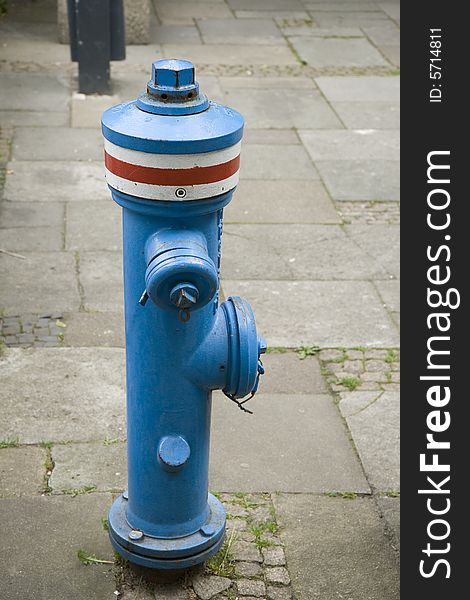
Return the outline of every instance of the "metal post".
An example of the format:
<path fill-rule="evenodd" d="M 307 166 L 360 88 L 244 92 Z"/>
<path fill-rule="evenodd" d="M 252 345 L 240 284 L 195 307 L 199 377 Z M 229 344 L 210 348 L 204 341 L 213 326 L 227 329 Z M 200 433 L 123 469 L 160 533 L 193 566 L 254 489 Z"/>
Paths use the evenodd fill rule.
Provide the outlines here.
<path fill-rule="evenodd" d="M 110 60 L 123 60 L 125 56 L 124 29 L 124 16 L 122 0 L 68 0 L 69 31 L 72 62 L 78 62 L 79 82 L 79 92 L 86 94 L 107 94 L 110 90 Z"/>

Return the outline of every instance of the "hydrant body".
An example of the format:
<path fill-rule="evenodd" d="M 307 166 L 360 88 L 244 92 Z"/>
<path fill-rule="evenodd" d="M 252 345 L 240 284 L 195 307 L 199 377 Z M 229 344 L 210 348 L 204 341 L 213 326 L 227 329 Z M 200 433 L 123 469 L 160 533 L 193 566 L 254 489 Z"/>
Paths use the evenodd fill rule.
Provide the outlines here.
<path fill-rule="evenodd" d="M 244 119 L 235 111 L 208 101 L 200 92 L 194 78 L 194 67 L 186 61 L 156 61 L 146 93 L 135 101 L 110 108 L 102 115 L 105 146 L 106 178 L 114 199 L 123 209 L 123 246 L 126 343 L 128 490 L 116 499 L 109 514 L 109 535 L 114 548 L 128 561 L 150 568 L 171 569 L 189 567 L 205 560 L 217 552 L 224 539 L 225 513 L 222 504 L 208 492 L 208 473 L 212 390 L 222 389 L 234 402 L 256 391 L 262 367 L 259 358 L 266 344 L 258 335 L 250 305 L 236 296 L 219 305 L 219 278 L 223 209 L 231 199 L 238 180 L 240 142 Z"/>

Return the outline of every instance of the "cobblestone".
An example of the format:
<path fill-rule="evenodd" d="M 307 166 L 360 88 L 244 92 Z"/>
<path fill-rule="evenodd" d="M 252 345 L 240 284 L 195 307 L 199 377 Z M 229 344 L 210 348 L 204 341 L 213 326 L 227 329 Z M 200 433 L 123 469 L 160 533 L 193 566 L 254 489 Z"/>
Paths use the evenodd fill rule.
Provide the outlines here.
<path fill-rule="evenodd" d="M 334 392 L 344 392 L 358 390 L 363 391 L 386 390 L 395 390 L 399 388 L 400 376 L 400 354 L 398 349 L 356 349 L 328 349 L 320 351 L 319 355 L 322 367 L 322 372 Z"/>
<path fill-rule="evenodd" d="M 267 569 L 265 574 L 267 582 L 286 585 L 290 584 L 290 578 L 287 569 L 284 567 L 272 567 Z"/>
<path fill-rule="evenodd" d="M 62 345 L 66 325 L 63 320 L 63 314 L 59 312 L 51 312 L 50 314 L 32 315 L 23 315 L 4 317 L 0 317 L 0 342 L 10 347 L 42 347 L 46 345 L 49 347 L 57 347 Z"/>

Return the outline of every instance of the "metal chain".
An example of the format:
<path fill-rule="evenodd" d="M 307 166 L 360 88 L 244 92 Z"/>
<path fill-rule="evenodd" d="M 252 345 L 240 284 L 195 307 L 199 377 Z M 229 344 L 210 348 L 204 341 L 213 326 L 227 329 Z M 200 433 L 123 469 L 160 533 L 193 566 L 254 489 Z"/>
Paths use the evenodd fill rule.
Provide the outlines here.
<path fill-rule="evenodd" d="M 264 374 L 264 367 L 260 358 L 258 364 L 257 378 L 253 390 L 249 396 L 241 401 L 234 397 L 234 395 L 230 394 L 223 390 L 222 390 L 225 395 L 238 406 L 241 410 L 250 414 L 254 414 L 253 412 L 244 406 L 244 404 L 250 401 L 255 395 L 258 389 L 260 375 Z"/>

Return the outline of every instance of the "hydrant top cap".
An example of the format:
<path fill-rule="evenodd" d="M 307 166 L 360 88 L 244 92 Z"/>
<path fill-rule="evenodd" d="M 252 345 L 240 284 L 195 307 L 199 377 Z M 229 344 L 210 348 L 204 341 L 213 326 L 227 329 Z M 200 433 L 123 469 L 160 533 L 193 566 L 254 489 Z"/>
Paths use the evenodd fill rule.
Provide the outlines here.
<path fill-rule="evenodd" d="M 209 102 L 206 96 L 199 91 L 199 85 L 195 79 L 195 70 L 193 65 L 189 60 L 169 59 L 155 61 L 152 65 L 152 74 L 145 93 L 137 99 L 137 106 L 144 112 L 163 115 L 185 115 L 201 113 L 209 108 Z"/>
<path fill-rule="evenodd" d="M 173 87 L 177 88 L 183 86 L 194 84 L 195 73 L 193 64 L 189 61 L 185 60 L 171 59 L 165 59 L 163 60 L 155 61 L 152 65 L 152 79 L 154 83 L 162 86 Z"/>
<path fill-rule="evenodd" d="M 235 110 L 207 99 L 205 95 L 199 91 L 199 85 L 195 78 L 195 69 L 193 63 L 187 60 L 166 59 L 153 62 L 151 79 L 147 84 L 147 90 L 136 100 L 111 107 L 104 112 L 102 118 L 102 129 L 104 138 L 116 146 L 148 153 L 167 154 L 192 154 L 209 152 L 226 148 L 238 143 L 242 137 L 244 122 L 242 115 Z"/>

